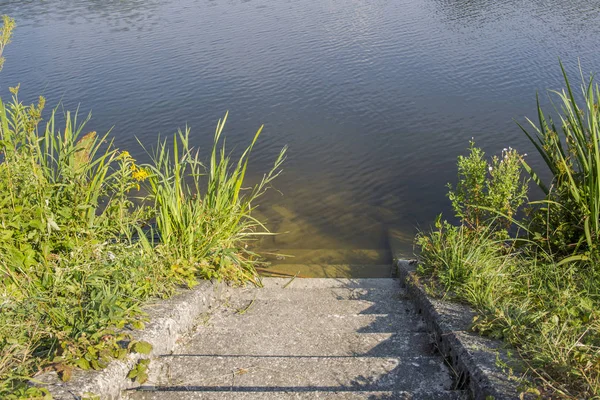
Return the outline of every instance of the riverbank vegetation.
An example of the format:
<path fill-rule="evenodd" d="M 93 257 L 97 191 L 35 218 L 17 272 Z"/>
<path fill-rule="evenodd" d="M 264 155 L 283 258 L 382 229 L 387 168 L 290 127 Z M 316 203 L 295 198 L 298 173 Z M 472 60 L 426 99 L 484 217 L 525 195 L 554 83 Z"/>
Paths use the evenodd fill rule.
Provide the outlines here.
<path fill-rule="evenodd" d="M 468 155 L 458 157 L 458 184 L 450 186 L 449 197 L 460 223 L 454 225 L 440 217 L 431 231 L 419 234 L 416 240 L 421 249 L 419 272 L 436 295 L 470 303 L 479 314 L 473 322 L 473 330 L 504 340 L 513 345 L 523 359 L 537 385 L 536 391 L 544 397 L 579 398 L 600 398 L 600 109 L 598 105 L 600 90 L 591 78 L 581 84 L 582 93 L 575 93 L 563 68 L 565 90 L 550 93 L 558 107 L 554 112 L 560 117 L 555 123 L 538 103 L 538 120 L 520 127 L 534 145 L 549 171 L 550 180 L 542 181 L 541 174 L 531 168 L 523 155 L 512 149 L 504 149 L 501 156 L 487 161 L 483 152 L 472 143 Z M 528 186 L 536 184 L 544 194 L 544 198 L 537 201 L 528 200 Z"/>
<path fill-rule="evenodd" d="M 108 134 L 101 135 L 85 130 L 89 117 L 83 118 L 76 113 L 57 114 L 56 110 L 45 113 L 45 99 L 40 97 L 36 104 L 26 105 L 19 99 L 19 86 L 10 89 L 13 99 L 5 102 L 0 98 L 0 397 L 4 399 L 48 396 L 44 390 L 31 387 L 26 383 L 40 371 L 54 368 L 65 381 L 69 379 L 74 368 L 101 369 L 112 359 L 124 357 L 130 351 L 147 352 L 146 344 L 133 341 L 122 328 L 142 328 L 145 320 L 140 305 L 149 298 L 163 298 L 173 294 L 176 288 L 193 286 L 198 279 L 208 278 L 242 282 L 258 280 L 254 268 L 257 256 L 246 249 L 246 241 L 266 231 L 265 227 L 251 216 L 256 201 L 278 175 L 285 156 L 283 148 L 272 168 L 255 187 L 243 188 L 248 159 L 261 130 L 254 135 L 248 147 L 236 161 L 226 152 L 222 135 L 227 116 L 218 122 L 210 159 L 206 166 L 201 161 L 199 152 L 189 144 L 190 129 L 181 130 L 171 139 L 160 139 L 154 149 L 149 149 L 152 161 L 141 165 L 125 150 L 116 148 Z M 0 42 L 0 52 L 9 41 L 14 21 L 5 16 Z"/>

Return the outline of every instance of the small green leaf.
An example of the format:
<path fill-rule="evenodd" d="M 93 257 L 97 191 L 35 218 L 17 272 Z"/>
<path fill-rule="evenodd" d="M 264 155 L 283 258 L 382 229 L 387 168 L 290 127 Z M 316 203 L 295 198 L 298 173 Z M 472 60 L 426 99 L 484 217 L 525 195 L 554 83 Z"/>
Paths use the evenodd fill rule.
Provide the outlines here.
<path fill-rule="evenodd" d="M 121 360 L 125 358 L 128 353 L 126 349 L 120 348 L 115 350 L 114 354 L 113 354 L 116 359 Z"/>
<path fill-rule="evenodd" d="M 150 343 L 143 341 L 138 341 L 140 342 L 135 342 L 133 345 L 133 351 L 140 354 L 150 354 L 151 350 L 152 350 L 152 346 Z"/>
<path fill-rule="evenodd" d="M 72 367 L 68 366 L 64 366 L 58 373 L 59 378 L 64 382 L 66 382 L 70 380 L 71 379 L 73 370 Z"/>
<path fill-rule="evenodd" d="M 132 380 L 136 378 L 138 374 L 138 371 L 137 366 L 132 369 L 131 369 L 127 375 L 127 378 L 132 379 Z"/>
<path fill-rule="evenodd" d="M 92 369 L 96 370 L 100 370 L 103 369 L 101 365 L 99 364 L 98 360 L 91 360 L 90 364 Z"/>
<path fill-rule="evenodd" d="M 84 370 L 88 370 L 90 369 L 90 365 L 89 361 L 84 358 L 80 358 L 75 361 L 75 365 L 77 365 L 80 369 Z"/>
<path fill-rule="evenodd" d="M 148 379 L 148 375 L 145 371 L 141 371 L 137 376 L 137 377 L 136 381 L 140 384 L 141 384 L 145 383 Z"/>
<path fill-rule="evenodd" d="M 131 324 L 133 328 L 139 330 L 143 330 L 145 327 L 144 323 L 142 321 L 138 320 L 134 321 Z"/>

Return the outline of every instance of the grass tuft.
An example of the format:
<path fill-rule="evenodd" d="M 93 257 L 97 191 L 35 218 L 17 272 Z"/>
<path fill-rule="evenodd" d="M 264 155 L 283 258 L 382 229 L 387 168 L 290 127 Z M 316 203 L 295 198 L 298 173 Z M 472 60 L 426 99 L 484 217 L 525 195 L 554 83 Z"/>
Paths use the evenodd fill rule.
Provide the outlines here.
<path fill-rule="evenodd" d="M 473 330 L 506 341 L 516 348 L 538 385 L 532 391 L 549 398 L 600 398 L 600 253 L 597 243 L 600 223 L 600 138 L 598 101 L 600 90 L 591 79 L 582 85 L 583 105 L 577 103 L 563 67 L 566 90 L 554 93 L 560 100 L 561 134 L 538 105 L 539 126 L 535 126 L 533 134 L 522 128 L 538 150 L 552 174 L 552 181 L 545 185 L 520 155 L 511 149 L 507 154 L 504 178 L 501 185 L 493 185 L 499 176 L 492 173 L 499 165 L 484 160 L 482 151 L 471 146 L 469 157 L 459 157 L 459 183 L 456 190 L 450 192 L 450 198 L 461 223 L 456 227 L 439 217 L 433 230 L 418 235 L 417 242 L 421 249 L 419 272 L 430 281 L 434 294 L 471 304 L 479 314 L 473 322 Z M 527 196 L 521 186 L 519 163 L 547 195 L 543 200 L 529 202 L 526 213 L 517 213 L 516 209 Z M 506 202 L 490 200 L 505 198 Z"/>
<path fill-rule="evenodd" d="M 107 134 L 101 136 L 84 128 L 90 116 L 81 120 L 77 114 L 66 113 L 63 127 L 57 127 L 57 116 L 54 110 L 45 125 L 41 124 L 45 100 L 41 97 L 37 104 L 26 106 L 18 99 L 18 88 L 11 88 L 13 100 L 0 106 L 0 398 L 28 398 L 48 395 L 44 389 L 30 387 L 26 382 L 37 373 L 48 368 L 56 370 L 62 379 L 69 380 L 75 368 L 97 370 L 106 367 L 111 359 L 124 357 L 128 352 L 138 351 L 139 346 L 122 347 L 130 338 L 123 327 L 143 328 L 142 303 L 152 297 L 168 297 L 179 285 L 191 286 L 203 278 L 259 283 L 254 267 L 257 256 L 246 250 L 246 242 L 254 236 L 268 232 L 262 224 L 251 216 L 256 201 L 280 173 L 285 154 L 285 147 L 260 183 L 248 189 L 243 188 L 248 159 L 260 132 L 255 135 L 250 146 L 236 162 L 229 157 L 220 141 L 225 119 L 219 122 L 208 170 L 200 161 L 198 152 L 189 146 L 189 129 L 179 132 L 171 141 L 159 141 L 151 163 L 141 165 L 126 151 L 117 149 Z M 153 232 L 162 240 L 154 243 Z M 148 235 L 150 225 L 156 230 Z"/>

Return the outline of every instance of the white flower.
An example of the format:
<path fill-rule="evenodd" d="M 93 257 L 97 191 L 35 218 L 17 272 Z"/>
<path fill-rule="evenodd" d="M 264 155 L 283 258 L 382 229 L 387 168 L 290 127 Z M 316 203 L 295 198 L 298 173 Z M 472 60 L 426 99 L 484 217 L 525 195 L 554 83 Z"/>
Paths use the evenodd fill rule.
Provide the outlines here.
<path fill-rule="evenodd" d="M 60 227 L 57 224 L 52 218 L 48 218 L 47 221 L 47 227 L 48 231 L 54 230 L 56 231 L 60 231 Z"/>

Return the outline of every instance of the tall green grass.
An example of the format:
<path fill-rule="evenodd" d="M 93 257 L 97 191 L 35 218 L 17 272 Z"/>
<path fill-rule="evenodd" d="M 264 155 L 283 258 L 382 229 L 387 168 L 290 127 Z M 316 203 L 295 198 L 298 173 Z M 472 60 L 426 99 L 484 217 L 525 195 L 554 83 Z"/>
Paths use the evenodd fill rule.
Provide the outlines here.
<path fill-rule="evenodd" d="M 155 255 L 143 252 L 121 233 L 124 226 L 135 227 L 138 221 L 138 213 L 123 202 L 134 181 L 130 173 L 130 163 L 110 143 L 106 144 L 92 132 L 84 135 L 85 121 L 78 123 L 76 115 L 67 114 L 61 131 L 55 124 L 56 117 L 53 112 L 46 125 L 40 127 L 44 102 L 41 98 L 37 105 L 26 106 L 18 100 L 18 88 L 12 88 L 13 101 L 0 104 L 0 248 L 0 397 L 34 396 L 37 389 L 28 387 L 23 382 L 42 367 L 52 364 L 66 380 L 74 366 L 97 369 L 104 367 L 111 357 L 120 357 L 123 351 L 117 343 L 123 336 L 115 331 L 127 323 L 138 323 L 141 301 L 151 296 L 163 296 L 173 291 L 175 282 Z"/>
<path fill-rule="evenodd" d="M 0 106 L 0 398 L 40 397 L 44 393 L 25 382 L 43 368 L 55 368 L 66 381 L 74 368 L 101 369 L 113 358 L 120 358 L 137 347 L 121 347 L 127 336 L 120 329 L 127 325 L 143 327 L 141 305 L 148 298 L 169 296 L 179 285 L 192 286 L 201 278 L 260 283 L 253 267 L 258 257 L 246 249 L 246 242 L 254 236 L 267 233 L 266 228 L 251 216 L 256 201 L 280 173 L 285 156 L 285 147 L 259 183 L 249 188 L 243 188 L 249 156 L 260 132 L 255 134 L 248 148 L 236 162 L 226 153 L 221 137 L 225 120 L 219 121 L 208 168 L 201 163 L 199 153 L 189 145 L 189 128 L 173 137 L 171 148 L 167 140 L 159 141 L 152 162 L 139 166 L 128 152 L 116 148 L 107 134 L 100 136 L 85 129 L 89 116 L 81 120 L 77 113 L 64 115 L 65 124 L 59 127 L 55 110 L 42 124 L 44 98 L 34 105 L 25 105 L 18 99 L 18 88 L 12 88 L 13 100 Z M 146 236 L 148 226 L 153 226 L 161 240 L 156 243 Z"/>
<path fill-rule="evenodd" d="M 58 116 L 55 109 L 44 124 L 41 119 L 46 101 L 41 96 L 37 104 L 25 105 L 18 99 L 19 86 L 10 89 L 13 97 L 9 102 L 0 101 L 0 398 L 49 398 L 46 390 L 29 386 L 28 381 L 43 369 L 55 369 L 63 380 L 69 380 L 74 369 L 102 369 L 114 358 L 121 358 L 131 351 L 148 351 L 148 346 L 134 341 L 123 327 L 142 328 L 144 317 L 140 306 L 149 298 L 170 296 L 178 286 L 192 286 L 201 278 L 260 283 L 254 267 L 258 256 L 247 250 L 247 241 L 255 236 L 268 233 L 266 227 L 251 215 L 257 200 L 280 173 L 286 150 L 282 149 L 271 168 L 259 183 L 249 188 L 244 187 L 250 154 L 262 130 L 258 130 L 247 148 L 236 161 L 227 153 L 222 135 L 227 116 L 218 122 L 208 167 L 200 161 L 200 153 L 189 144 L 190 130 L 180 131 L 171 140 L 159 140 L 150 163 L 139 165 L 129 152 L 116 148 L 108 133 L 101 135 L 85 130 L 90 115 L 81 119 L 77 112 Z M 14 21 L 4 15 L 0 36 L 0 70 L 3 64 L 2 52 L 11 39 Z M 64 125 L 58 126 L 58 119 L 64 119 Z"/>
<path fill-rule="evenodd" d="M 262 195 L 268 186 L 281 172 L 280 168 L 285 158 L 286 148 L 282 149 L 273 166 L 257 185 L 244 193 L 243 185 L 251 151 L 263 128 L 256 132 L 251 143 L 234 164 L 226 152 L 225 145 L 220 145 L 222 132 L 227 118 L 227 113 L 224 118 L 218 121 L 208 169 L 201 163 L 198 152 L 189 146 L 189 129 L 180 132 L 174 137 L 170 147 L 167 140 L 160 141 L 152 156 L 152 163 L 144 166 L 150 173 L 148 184 L 149 197 L 154 203 L 156 224 L 160 237 L 159 250 L 169 255 L 174 269 L 191 277 L 199 274 L 205 278 L 222 277 L 235 280 L 254 280 L 257 276 L 253 261 L 254 255 L 241 245 L 254 236 L 269 232 L 265 226 L 251 216 L 255 201 Z M 204 176 L 207 182 L 202 182 Z"/>
<path fill-rule="evenodd" d="M 445 224 L 430 233 L 422 234 L 419 240 L 421 248 L 419 274 L 431 278 L 429 285 L 432 293 L 446 299 L 470 303 L 479 314 L 473 321 L 472 329 L 483 334 L 506 341 L 514 346 L 535 385 L 528 389 L 544 398 L 596 398 L 600 392 L 600 274 L 597 267 L 587 264 L 569 263 L 563 265 L 537 245 L 526 248 L 498 240 L 487 232 L 473 232 L 463 225 L 458 227 Z"/>
<path fill-rule="evenodd" d="M 529 389 L 544 398 L 600 398 L 600 252 L 598 247 L 600 194 L 600 139 L 598 102 L 600 91 L 591 79 L 582 85 L 581 101 L 576 99 L 562 64 L 566 89 L 552 94 L 557 95 L 561 106 L 555 108 L 561 122 L 561 130 L 546 116 L 538 101 L 538 126 L 532 123 L 533 133 L 521 128 L 536 147 L 551 173 L 552 181 L 545 185 L 522 157 L 515 153 L 509 159 L 512 178 L 500 186 L 503 193 L 521 193 L 518 162 L 547 195 L 543 200 L 529 202 L 526 214 L 507 213 L 502 204 L 489 201 L 496 189 L 481 191 L 474 183 L 483 188 L 493 188 L 494 175 L 484 173 L 487 164 L 493 172 L 497 167 L 482 159 L 482 152 L 472 150 L 468 157 L 459 157 L 459 197 L 451 190 L 450 197 L 461 221 L 458 227 L 439 219 L 432 231 L 419 234 L 417 241 L 421 248 L 419 273 L 428 278 L 434 293 L 473 305 L 479 314 L 473 322 L 473 330 L 510 342 L 522 358 L 536 386 Z M 472 214 L 463 210 L 485 211 L 490 217 L 481 224 L 472 224 Z M 505 224 L 495 223 L 499 219 L 519 228 L 511 232 Z"/>
<path fill-rule="evenodd" d="M 552 209 L 549 213 L 561 218 L 556 220 L 546 218 L 546 233 L 548 241 L 552 235 L 561 235 L 561 241 L 570 241 L 570 243 L 561 243 L 562 247 L 568 244 L 570 251 L 577 251 L 585 244 L 589 250 L 596 249 L 600 231 L 600 110 L 597 103 L 600 98 L 600 89 L 591 76 L 586 83 L 582 78 L 581 91 L 582 101 L 578 102 L 565 70 L 561 64 L 566 89 L 551 92 L 558 97 L 559 108 L 555 106 L 555 111 L 560 117 L 560 129 L 552 119 L 546 116 L 538 101 L 538 126 L 528 119 L 533 130 L 529 131 L 522 126 L 520 127 L 536 148 L 552 175 L 551 183 L 544 183 L 534 171 L 525 163 L 524 165 L 547 196 L 546 207 Z"/>

